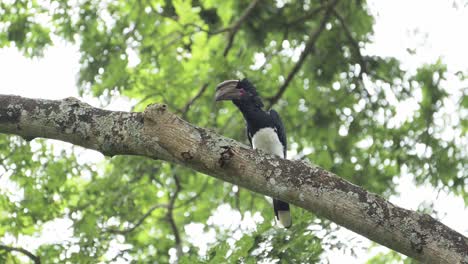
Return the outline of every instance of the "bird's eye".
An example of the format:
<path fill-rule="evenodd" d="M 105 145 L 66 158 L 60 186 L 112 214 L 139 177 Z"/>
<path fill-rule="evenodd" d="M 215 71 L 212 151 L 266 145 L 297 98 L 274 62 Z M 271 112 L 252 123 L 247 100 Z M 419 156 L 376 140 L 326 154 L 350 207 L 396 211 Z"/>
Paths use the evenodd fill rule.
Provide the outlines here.
<path fill-rule="evenodd" d="M 247 93 L 246 92 L 243 88 L 239 88 L 240 95 L 243 96 Z"/>

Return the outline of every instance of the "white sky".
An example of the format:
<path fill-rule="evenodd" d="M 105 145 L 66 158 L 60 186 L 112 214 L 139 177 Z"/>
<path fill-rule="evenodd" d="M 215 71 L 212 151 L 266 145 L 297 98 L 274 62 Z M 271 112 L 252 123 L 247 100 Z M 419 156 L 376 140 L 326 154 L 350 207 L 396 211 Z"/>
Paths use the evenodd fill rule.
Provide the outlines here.
<path fill-rule="evenodd" d="M 402 61 L 405 68 L 411 71 L 424 63 L 431 63 L 440 58 L 446 63 L 450 74 L 460 71 L 468 72 L 468 34 L 465 34 L 468 23 L 468 7 L 464 8 L 461 1 L 418 0 L 408 1 L 400 0 L 388 1 L 370 0 L 369 5 L 373 13 L 377 15 L 375 29 L 374 44 L 367 46 L 364 53 L 396 57 Z M 78 47 L 65 44 L 57 40 L 56 45 L 45 52 L 44 58 L 31 60 L 25 58 L 13 48 L 0 49 L 0 94 L 12 94 L 37 98 L 60 99 L 71 96 L 78 96 L 75 83 L 79 65 Z M 430 186 L 414 187 L 411 176 L 403 174 L 397 181 L 401 196 L 392 197 L 390 201 L 402 207 L 415 210 L 422 203 L 434 202 L 434 208 L 442 218 L 443 223 L 468 236 L 468 212 L 462 199 L 446 193 L 437 193 Z M 357 249 L 358 259 L 337 250 L 327 252 L 330 263 L 363 263 L 370 253 Z M 466 87 L 467 83 L 461 83 L 451 76 L 444 84 L 453 96 L 458 96 L 461 87 Z M 66 228 L 70 224 L 65 220 L 61 220 L 62 224 L 53 223 L 48 227 L 61 226 L 63 230 L 55 231 L 50 228 L 48 235 L 60 240 L 67 238 L 62 235 L 67 233 Z M 240 219 L 227 208 L 223 207 L 224 213 L 215 215 L 210 221 L 221 222 L 223 218 Z M 17 245 L 30 249 L 36 248 L 34 240 L 23 238 Z M 122 109 L 122 105 L 130 106 L 125 99 L 117 99 L 107 109 Z M 339 233 L 344 242 L 357 235 L 344 229 Z M 101 155 L 91 151 L 85 151 L 87 160 L 94 160 Z M 99 107 L 99 101 L 91 98 L 83 98 L 91 104 Z M 197 233 L 201 233 L 200 226 L 195 224 L 188 228 Z M 16 243 L 15 238 L 7 237 L 0 240 L 6 243 Z M 363 246 L 369 243 L 366 239 L 358 238 Z M 451 7 L 454 2 L 460 5 L 459 11 Z M 410 55 L 406 49 L 416 50 L 416 55 Z M 370 252 L 386 251 L 382 246 Z M 249 230 L 252 223 L 243 223 Z M 0 194 L 4 185 L 0 183 Z M 207 241 L 214 235 L 208 234 Z M 259 221 L 261 217 L 256 215 L 255 219 Z M 232 226 L 231 221 L 225 225 Z"/>

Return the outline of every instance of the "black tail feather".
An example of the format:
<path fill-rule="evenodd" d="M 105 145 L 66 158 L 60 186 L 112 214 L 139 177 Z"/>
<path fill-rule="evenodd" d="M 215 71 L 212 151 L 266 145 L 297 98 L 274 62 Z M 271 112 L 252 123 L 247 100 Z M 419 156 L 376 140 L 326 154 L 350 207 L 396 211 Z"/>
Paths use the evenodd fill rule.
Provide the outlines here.
<path fill-rule="evenodd" d="M 288 203 L 275 199 L 273 199 L 274 212 L 277 220 L 286 228 L 288 228 L 292 225 L 292 221 L 290 213 L 290 208 Z"/>

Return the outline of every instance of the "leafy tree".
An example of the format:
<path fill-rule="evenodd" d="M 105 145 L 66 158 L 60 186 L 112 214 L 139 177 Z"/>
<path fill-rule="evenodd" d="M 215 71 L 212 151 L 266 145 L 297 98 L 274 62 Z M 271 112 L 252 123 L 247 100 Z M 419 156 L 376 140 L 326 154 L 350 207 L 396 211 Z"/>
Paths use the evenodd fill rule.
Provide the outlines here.
<path fill-rule="evenodd" d="M 466 121 L 467 93 L 459 100 L 460 122 L 440 124 L 448 94 L 441 85 L 447 70 L 442 61 L 429 65 L 422 65 L 414 75 L 404 71 L 396 58 L 363 55 L 363 47 L 371 42 L 373 20 L 364 1 L 230 1 L 192 0 L 69 1 L 61 0 L 37 1 L 16 0 L 0 2 L 0 47 L 14 46 L 30 57 L 41 56 L 45 48 L 52 45 L 53 35 L 79 45 L 81 55 L 78 85 L 79 92 L 110 100 L 116 93 L 137 100 L 133 110 L 140 111 L 151 102 L 163 102 L 187 120 L 202 127 L 209 127 L 226 136 L 246 142 L 242 118 L 230 104 L 215 106 L 212 99 L 214 86 L 221 80 L 248 77 L 256 84 L 268 107 L 275 107 L 281 114 L 288 132 L 288 140 L 295 158 L 307 159 L 371 191 L 387 197 L 395 192 L 394 177 L 400 177 L 402 169 L 414 176 L 418 184 L 430 183 L 437 189 L 453 192 L 468 202 L 467 185 Z M 138 157 L 118 156 L 94 164 L 81 162 L 75 151 L 55 151 L 54 142 L 41 140 L 29 142 L 17 137 L 1 135 L 0 140 L 0 172 L 22 192 L 19 199 L 8 193 L 0 195 L 0 237 L 38 234 L 46 223 L 59 219 L 70 219 L 74 239 L 61 243 L 44 243 L 33 254 L 47 263 L 64 263 L 112 262 L 117 259 L 163 263 L 179 258 L 181 263 L 207 262 L 220 263 L 227 255 L 235 262 L 276 261 L 306 263 L 317 262 L 325 249 L 313 226 L 333 234 L 330 222 L 294 207 L 294 226 L 288 231 L 274 227 L 271 207 L 263 196 L 175 165 Z M 263 220 L 256 230 L 224 228 L 209 219 L 221 204 L 226 204 L 245 218 L 258 213 Z M 186 227 L 194 223 L 202 224 L 204 232 L 216 232 L 216 238 L 207 254 L 200 254 L 197 243 L 189 240 Z M 392 100 L 401 103 L 417 98 L 418 109 L 406 120 L 396 118 L 398 110 Z M 12 248 L 0 247 L 0 261 L 17 262 L 19 254 L 10 255 Z M 110 257 L 106 255 L 116 243 L 130 245 Z M 374 260 L 399 259 L 399 255 L 382 255 Z M 442 136 L 447 129 L 453 132 L 453 137 L 447 138 Z"/>

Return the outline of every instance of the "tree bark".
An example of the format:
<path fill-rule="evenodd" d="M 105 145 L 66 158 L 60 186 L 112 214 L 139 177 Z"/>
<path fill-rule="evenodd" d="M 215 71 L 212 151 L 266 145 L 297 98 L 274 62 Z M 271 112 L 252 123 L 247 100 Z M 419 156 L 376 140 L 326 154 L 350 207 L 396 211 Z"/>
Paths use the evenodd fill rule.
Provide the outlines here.
<path fill-rule="evenodd" d="M 67 98 L 63 100 L 52 100 L 32 99 L 8 95 L 0 95 L 0 133 L 13 134 L 18 135 L 28 140 L 38 137 L 56 139 L 99 151 L 108 156 L 121 155 L 139 155 L 179 164 L 228 182 L 239 185 L 250 190 L 283 200 L 317 214 L 389 248 L 426 263 L 468 263 L 468 239 L 430 216 L 398 207 L 379 196 L 369 192 L 319 167 L 300 161 L 286 160 L 254 150 L 240 143 L 203 128 L 197 127 L 183 120 L 169 111 L 164 104 L 156 104 L 148 106 L 143 113 L 134 113 L 111 111 L 95 108 L 74 98 Z"/>

